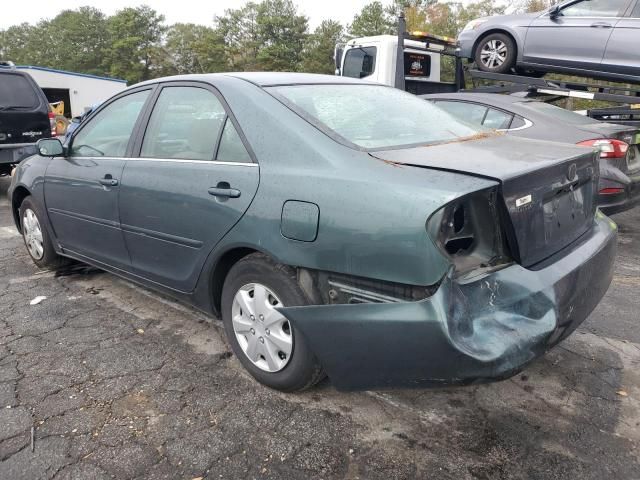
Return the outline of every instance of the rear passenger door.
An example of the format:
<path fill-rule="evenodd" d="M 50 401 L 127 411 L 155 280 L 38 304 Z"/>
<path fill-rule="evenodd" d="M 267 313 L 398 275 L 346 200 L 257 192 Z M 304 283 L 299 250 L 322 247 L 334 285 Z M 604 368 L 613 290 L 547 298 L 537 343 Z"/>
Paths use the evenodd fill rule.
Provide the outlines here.
<path fill-rule="evenodd" d="M 608 72 L 640 76 L 640 52 L 637 45 L 640 41 L 640 0 L 629 7 L 628 13 L 618 21 L 608 42 L 602 64 L 602 69 Z"/>
<path fill-rule="evenodd" d="M 153 109 L 149 111 L 144 135 L 139 139 L 134 158 L 128 159 L 122 178 L 119 203 L 122 228 L 135 273 L 152 281 L 183 292 L 193 290 L 205 260 L 214 247 L 242 216 L 250 204 L 258 188 L 259 176 L 258 165 L 253 160 L 240 128 L 220 94 L 206 83 L 166 83 L 157 94 Z"/>

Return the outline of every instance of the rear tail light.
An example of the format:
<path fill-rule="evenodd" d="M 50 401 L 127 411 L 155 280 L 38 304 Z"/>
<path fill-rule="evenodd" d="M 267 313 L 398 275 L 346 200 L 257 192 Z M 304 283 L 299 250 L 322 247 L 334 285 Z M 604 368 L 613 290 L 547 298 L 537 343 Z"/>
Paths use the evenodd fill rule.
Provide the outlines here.
<path fill-rule="evenodd" d="M 624 188 L 615 187 L 612 187 L 608 188 L 604 188 L 599 191 L 599 193 L 605 195 L 609 195 L 618 194 L 624 192 Z"/>
<path fill-rule="evenodd" d="M 613 139 L 594 139 L 577 143 L 581 146 L 588 146 L 598 148 L 600 152 L 600 159 L 621 158 L 625 158 L 629 149 L 629 144 L 619 140 Z"/>
<path fill-rule="evenodd" d="M 56 123 L 55 114 L 51 111 L 48 112 L 48 117 L 50 122 L 51 136 L 53 137 L 57 136 Z"/>
<path fill-rule="evenodd" d="M 455 267 L 456 276 L 473 276 L 473 271 L 481 271 L 505 265 L 512 261 L 509 254 L 506 239 L 501 224 L 498 206 L 498 192 L 492 189 L 486 191 L 478 192 L 454 201 L 436 212 L 429 220 L 427 226 L 429 234 L 443 254 L 451 260 Z"/>

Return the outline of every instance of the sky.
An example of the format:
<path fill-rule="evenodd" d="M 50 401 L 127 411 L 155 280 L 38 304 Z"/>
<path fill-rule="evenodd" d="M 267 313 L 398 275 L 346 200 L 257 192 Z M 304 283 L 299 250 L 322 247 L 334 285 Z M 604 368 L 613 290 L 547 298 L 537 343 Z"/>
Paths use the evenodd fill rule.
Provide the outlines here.
<path fill-rule="evenodd" d="M 244 5 L 247 0 L 138 0 L 69 0 L 63 1 L 41 0 L 0 0 L 2 11 L 0 15 L 0 30 L 22 22 L 35 23 L 41 19 L 49 19 L 55 17 L 62 9 L 73 9 L 86 5 L 95 7 L 109 15 L 125 7 L 146 4 L 165 16 L 168 24 L 180 22 L 211 25 L 214 15 L 222 15 L 225 9 L 232 8 L 238 8 Z M 337 20 L 344 24 L 350 23 L 354 15 L 360 11 L 362 7 L 373 0 L 294 0 L 301 12 L 309 18 L 309 24 L 312 29 L 319 25 L 322 20 L 330 18 Z M 386 4 L 391 1 L 382 1 Z"/>

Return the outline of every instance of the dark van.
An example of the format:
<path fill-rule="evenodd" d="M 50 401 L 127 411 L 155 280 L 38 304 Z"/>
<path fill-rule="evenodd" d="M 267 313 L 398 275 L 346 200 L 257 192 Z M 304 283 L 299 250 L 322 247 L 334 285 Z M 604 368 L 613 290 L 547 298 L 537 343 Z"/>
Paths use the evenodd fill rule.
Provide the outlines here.
<path fill-rule="evenodd" d="M 52 117 L 47 99 L 41 89 L 27 73 L 18 71 L 11 62 L 0 62 L 0 176 L 10 174 L 13 165 L 18 163 L 23 159 L 36 153 L 35 144 L 40 138 L 47 138 L 52 136 Z"/>

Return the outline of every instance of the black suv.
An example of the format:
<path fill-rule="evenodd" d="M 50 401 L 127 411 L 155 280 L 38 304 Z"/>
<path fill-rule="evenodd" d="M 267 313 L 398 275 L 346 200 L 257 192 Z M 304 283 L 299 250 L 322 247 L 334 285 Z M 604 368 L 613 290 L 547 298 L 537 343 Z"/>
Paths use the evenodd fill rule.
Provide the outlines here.
<path fill-rule="evenodd" d="M 23 159 L 36 153 L 35 142 L 41 138 L 47 138 L 52 136 L 52 120 L 49 114 L 50 109 L 46 96 L 29 74 L 16 70 L 12 62 L 0 62 L 0 176 L 9 174 L 13 165 L 18 163 Z"/>

